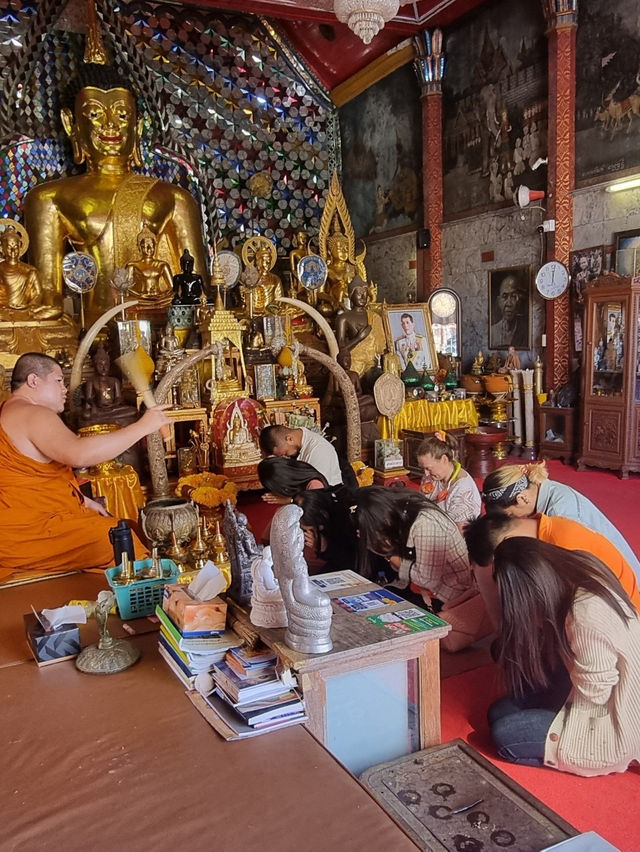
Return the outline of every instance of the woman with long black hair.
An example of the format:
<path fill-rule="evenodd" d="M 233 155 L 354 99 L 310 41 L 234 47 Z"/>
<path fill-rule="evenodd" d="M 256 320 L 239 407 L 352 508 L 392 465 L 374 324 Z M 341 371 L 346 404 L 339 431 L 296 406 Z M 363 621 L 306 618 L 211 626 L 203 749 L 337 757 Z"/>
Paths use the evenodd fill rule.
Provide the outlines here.
<path fill-rule="evenodd" d="M 583 551 L 571 551 L 532 538 L 516 537 L 503 541 L 494 552 L 494 571 L 502 606 L 501 632 L 498 647 L 498 660 L 502 667 L 509 696 L 494 703 L 488 711 L 492 737 L 500 756 L 509 761 L 536 766 L 544 765 L 581 775 L 596 775 L 624 771 L 632 760 L 640 760 L 640 621 L 630 601 L 616 577 L 601 561 Z"/>
<path fill-rule="evenodd" d="M 445 650 L 459 650 L 491 632 L 491 625 L 471 574 L 465 543 L 457 525 L 446 513 L 420 493 L 410 488 L 403 489 L 372 486 L 359 489 L 355 494 L 354 515 L 361 548 L 384 557 L 399 575 L 398 584 L 402 588 L 408 586 L 436 611 L 441 607 L 440 616 L 452 625 L 452 631 L 441 643 Z"/>

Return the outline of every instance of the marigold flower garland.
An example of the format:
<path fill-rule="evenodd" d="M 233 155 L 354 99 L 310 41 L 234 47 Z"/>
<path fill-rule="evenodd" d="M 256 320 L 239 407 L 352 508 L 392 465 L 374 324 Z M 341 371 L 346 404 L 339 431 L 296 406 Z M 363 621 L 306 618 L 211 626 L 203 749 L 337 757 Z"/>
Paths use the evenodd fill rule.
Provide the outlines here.
<path fill-rule="evenodd" d="M 185 476 L 180 478 L 175 490 L 177 496 L 193 500 L 200 505 L 210 508 L 215 508 L 224 504 L 229 499 L 232 505 L 236 505 L 238 489 L 237 485 L 222 475 L 205 472 L 204 473 Z"/>

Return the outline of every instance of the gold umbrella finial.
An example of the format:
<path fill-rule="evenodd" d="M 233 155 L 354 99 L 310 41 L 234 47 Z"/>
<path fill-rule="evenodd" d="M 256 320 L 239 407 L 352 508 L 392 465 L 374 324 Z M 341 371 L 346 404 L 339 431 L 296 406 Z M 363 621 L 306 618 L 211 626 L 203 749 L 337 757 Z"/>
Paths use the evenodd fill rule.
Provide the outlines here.
<path fill-rule="evenodd" d="M 102 38 L 94 0 L 87 0 L 87 21 L 88 23 L 84 57 L 84 63 L 107 65 L 108 61 L 107 53 Z"/>

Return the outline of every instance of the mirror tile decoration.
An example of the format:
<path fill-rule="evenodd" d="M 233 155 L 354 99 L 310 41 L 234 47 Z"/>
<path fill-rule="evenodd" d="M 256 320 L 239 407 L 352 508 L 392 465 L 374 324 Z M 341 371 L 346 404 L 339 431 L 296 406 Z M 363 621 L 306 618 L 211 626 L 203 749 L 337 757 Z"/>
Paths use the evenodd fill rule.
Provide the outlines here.
<path fill-rule="evenodd" d="M 212 10 L 144 2 L 120 3 L 111 0 L 96 3 L 108 55 L 134 83 L 138 96 L 138 111 L 143 120 L 143 172 L 187 187 L 201 204 L 207 241 L 218 227 L 231 244 L 251 233 L 260 233 L 274 241 L 281 252 L 287 253 L 295 230 L 317 231 L 330 176 L 338 157 L 337 114 L 326 92 L 310 77 L 267 20 Z M 64 90 L 83 58 L 84 3 L 77 0 L 14 0 L 0 9 L 0 216 L 20 219 L 23 199 L 29 188 L 46 179 L 77 173 L 59 117 Z M 259 173 L 268 180 L 251 181 Z"/>

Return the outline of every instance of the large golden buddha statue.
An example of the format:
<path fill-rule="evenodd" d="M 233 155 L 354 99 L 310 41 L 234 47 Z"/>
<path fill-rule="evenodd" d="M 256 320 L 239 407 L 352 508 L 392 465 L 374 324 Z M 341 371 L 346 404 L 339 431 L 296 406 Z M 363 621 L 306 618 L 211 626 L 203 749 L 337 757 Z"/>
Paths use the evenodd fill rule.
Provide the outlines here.
<path fill-rule="evenodd" d="M 61 316 L 61 308 L 44 304 L 42 289 L 36 268 L 20 261 L 27 248 L 22 234 L 15 225 L 9 224 L 0 233 L 0 246 L 2 257 L 0 261 L 0 317 L 3 321 L 38 319 L 50 319 Z"/>
<path fill-rule="evenodd" d="M 356 266 L 349 261 L 349 241 L 347 236 L 340 232 L 328 236 L 327 243 L 329 256 L 327 261 L 328 271 L 326 289 L 333 305 L 336 310 L 345 309 L 345 301 L 348 294 L 350 284 L 356 274 Z"/>
<path fill-rule="evenodd" d="M 171 303 L 173 292 L 173 278 L 170 266 L 165 262 L 155 257 L 157 241 L 154 233 L 145 227 L 139 232 L 137 241 L 140 258 L 127 264 L 126 268 L 130 273 L 132 280 L 132 285 L 129 289 L 130 297 L 135 297 L 147 304 L 163 308 Z"/>
<path fill-rule="evenodd" d="M 158 258 L 177 271 L 180 257 L 186 247 L 195 259 L 196 271 L 203 272 L 205 268 L 201 222 L 197 204 L 188 191 L 179 186 L 132 172 L 132 164 L 141 165 L 139 144 L 141 125 L 137 120 L 135 98 L 127 81 L 111 66 L 89 62 L 80 66 L 73 109 L 66 107 L 62 110 L 63 127 L 71 139 L 75 163 L 86 163 L 86 174 L 52 180 L 30 189 L 25 201 L 25 220 L 32 244 L 31 259 L 37 268 L 49 301 L 60 305 L 63 286 L 62 260 L 70 244 L 78 251 L 92 255 L 98 266 L 97 286 L 86 296 L 85 306 L 90 322 L 113 304 L 109 283 L 116 267 L 124 267 L 137 257 L 136 237 L 144 223 L 157 241 Z"/>

